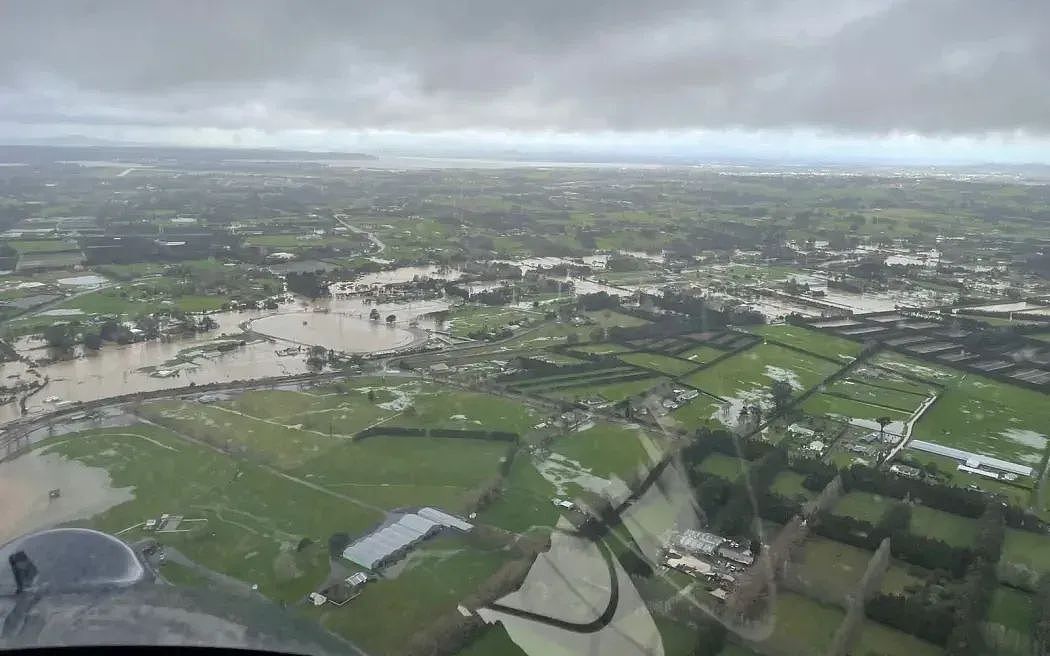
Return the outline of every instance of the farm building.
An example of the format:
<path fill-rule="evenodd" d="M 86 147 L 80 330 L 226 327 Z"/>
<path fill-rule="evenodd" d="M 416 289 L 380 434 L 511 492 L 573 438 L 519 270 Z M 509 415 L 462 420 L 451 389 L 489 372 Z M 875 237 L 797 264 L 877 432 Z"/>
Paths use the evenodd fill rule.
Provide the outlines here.
<path fill-rule="evenodd" d="M 343 557 L 360 566 L 369 569 L 375 569 L 404 557 L 414 545 L 438 533 L 444 528 L 452 528 L 466 532 L 472 529 L 473 525 L 434 508 L 424 507 L 414 513 L 403 514 L 394 521 L 386 524 L 350 545 L 343 552 Z"/>
<path fill-rule="evenodd" d="M 699 556 L 715 556 L 750 566 L 754 561 L 754 557 L 748 546 L 739 544 L 719 535 L 701 531 L 691 530 L 685 530 L 675 536 L 672 545 L 688 553 Z"/>
<path fill-rule="evenodd" d="M 994 479 L 1003 478 L 1009 480 L 1018 476 L 1032 477 L 1033 471 L 1031 467 L 938 444 L 914 439 L 908 446 L 913 449 L 924 452 L 951 458 L 959 462 L 958 469 L 968 472 Z"/>

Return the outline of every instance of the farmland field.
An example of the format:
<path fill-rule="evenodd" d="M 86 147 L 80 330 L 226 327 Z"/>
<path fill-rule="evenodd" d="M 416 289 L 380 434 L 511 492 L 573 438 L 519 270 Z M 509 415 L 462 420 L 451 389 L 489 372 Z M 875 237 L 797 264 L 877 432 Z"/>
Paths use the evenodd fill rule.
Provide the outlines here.
<path fill-rule="evenodd" d="M 698 364 L 705 364 L 713 360 L 726 354 L 726 352 L 709 346 L 700 345 L 688 349 L 676 355 L 676 357 L 692 361 Z"/>
<path fill-rule="evenodd" d="M 351 389 L 341 392 L 318 389 L 310 392 L 301 392 L 274 390 L 249 391 L 237 397 L 233 401 L 219 405 L 258 419 L 278 421 L 279 423 L 304 429 L 342 435 L 351 435 L 379 421 L 397 414 L 394 410 L 385 409 L 381 404 L 392 399 L 387 391 L 373 392 L 374 401 L 368 399 L 366 391 Z"/>
<path fill-rule="evenodd" d="M 985 619 L 985 637 L 997 656 L 1026 656 L 1033 653 L 1033 640 L 1037 618 L 1036 608 L 1032 596 L 1014 588 L 998 586 L 992 596 L 992 600 Z"/>
<path fill-rule="evenodd" d="M 734 481 L 741 475 L 747 472 L 749 465 L 748 461 L 716 452 L 709 455 L 703 460 L 699 466 L 699 470 L 704 473 L 720 477 L 729 481 Z"/>
<path fill-rule="evenodd" d="M 552 501 L 555 495 L 555 488 L 550 482 L 543 478 L 526 456 L 521 455 L 515 459 L 507 476 L 504 481 L 504 488 L 499 497 L 479 513 L 479 520 L 512 532 L 524 532 L 535 526 L 553 527 L 557 521 L 559 514 Z"/>
<path fill-rule="evenodd" d="M 905 422 L 911 414 L 894 409 L 861 401 L 823 393 L 817 393 L 807 399 L 802 405 L 803 410 L 810 415 L 819 416 L 830 416 L 854 419 L 863 419 L 873 421 L 881 417 L 887 417 L 896 422 Z"/>
<path fill-rule="evenodd" d="M 910 380 L 891 370 L 865 364 L 853 370 L 848 379 L 876 387 L 914 394 L 923 397 L 929 396 L 935 393 L 939 389 L 936 385 L 928 383 Z"/>
<path fill-rule="evenodd" d="M 256 582 L 267 597 L 295 602 L 313 588 L 328 570 L 328 553 L 323 544 L 335 528 L 353 533 L 364 531 L 382 517 L 380 513 L 333 494 L 328 494 L 182 439 L 157 426 L 137 425 L 110 430 L 101 429 L 58 438 L 41 446 L 42 453 L 54 453 L 107 471 L 115 488 L 132 488 L 133 498 L 77 524 L 115 533 L 166 512 L 207 519 L 207 534 L 196 532 L 169 535 L 164 540 L 202 565 L 244 581 Z M 316 546 L 298 553 L 291 548 L 308 536 Z M 125 536 L 135 540 L 137 532 Z"/>
<path fill-rule="evenodd" d="M 526 656 L 524 652 L 515 644 L 501 623 L 490 624 L 480 637 L 475 639 L 466 647 L 458 652 L 455 656 Z"/>
<path fill-rule="evenodd" d="M 805 477 L 795 471 L 785 470 L 778 473 L 771 486 L 772 491 L 784 497 L 792 500 L 802 498 L 809 501 L 817 495 L 803 486 L 802 483 Z"/>
<path fill-rule="evenodd" d="M 613 475 L 623 478 L 638 472 L 640 467 L 645 471 L 652 462 L 642 440 L 659 448 L 656 438 L 639 428 L 632 428 L 605 422 L 601 422 L 585 430 L 567 433 L 553 444 L 553 451 L 582 464 L 599 476 L 606 477 Z"/>
<path fill-rule="evenodd" d="M 776 647 L 776 653 L 793 654 L 800 656 L 823 656 L 844 616 L 844 612 L 840 608 L 815 601 L 801 595 L 781 590 L 777 595 L 773 615 L 775 624 L 772 635 L 764 641 Z"/>
<path fill-rule="evenodd" d="M 957 381 L 950 383 L 936 403 L 927 411 L 915 426 L 914 432 L 915 438 L 1031 466 L 1037 466 L 1042 462 L 1047 446 L 1046 428 L 1050 423 L 1050 406 L 1046 396 L 1037 392 L 974 375 L 968 374 Z"/>
<path fill-rule="evenodd" d="M 290 472 L 326 488 L 386 509 L 431 503 L 459 512 L 467 510 L 476 493 L 477 489 L 495 477 L 500 459 L 507 454 L 508 446 L 505 442 L 456 438 L 389 436 L 379 435 L 356 441 L 340 440 L 332 448 Z"/>
<path fill-rule="evenodd" d="M 756 346 L 683 378 L 682 382 L 729 401 L 724 405 L 704 396 L 690 402 L 673 413 L 673 417 L 689 428 L 718 421 L 727 426 L 734 426 L 740 408 L 750 404 L 770 405 L 770 387 L 775 380 L 787 381 L 797 394 L 816 385 L 840 367 L 835 363 L 770 344 Z"/>
<path fill-rule="evenodd" d="M 910 531 L 915 534 L 941 540 L 952 546 L 959 547 L 971 547 L 976 537 L 977 529 L 976 520 L 919 505 L 913 505 L 911 509 L 911 516 Z"/>
<path fill-rule="evenodd" d="M 874 386 L 847 378 L 836 381 L 826 389 L 827 393 L 847 397 L 859 401 L 893 409 L 903 413 L 910 414 L 918 407 L 925 398 L 925 396 L 879 386 Z"/>
<path fill-rule="evenodd" d="M 914 570 L 919 569 L 914 566 L 907 566 L 891 562 L 883 577 L 879 591 L 883 594 L 901 594 L 909 588 L 921 586 L 923 579 L 912 574 Z"/>
<path fill-rule="evenodd" d="M 399 654 L 415 632 L 404 630 L 407 624 L 419 630 L 442 614 L 454 612 L 463 599 L 510 559 L 511 553 L 500 546 L 478 545 L 472 537 L 446 536 L 426 542 L 410 556 L 405 568 L 398 576 L 370 583 L 355 602 L 341 608 L 329 606 L 310 610 L 309 615 L 317 617 L 323 626 L 336 633 L 348 636 L 372 653 L 381 654 Z"/>
<path fill-rule="evenodd" d="M 1050 537 L 1035 533 L 1008 528 L 1002 549 L 1000 564 L 1008 564 L 1022 567 L 1035 575 L 1050 573 Z"/>
<path fill-rule="evenodd" d="M 698 367 L 698 364 L 685 361 L 680 359 L 659 354 L 643 352 L 627 353 L 619 355 L 619 359 L 629 364 L 651 370 L 661 374 L 676 377 L 694 370 Z"/>
<path fill-rule="evenodd" d="M 517 401 L 491 395 L 457 390 L 443 390 L 437 385 L 425 385 L 416 388 L 408 387 L 403 390 L 409 395 L 410 403 L 389 425 L 416 426 L 433 428 L 482 429 L 514 432 L 520 435 L 528 431 L 536 422 L 536 415 L 528 406 Z"/>
<path fill-rule="evenodd" d="M 850 653 L 855 656 L 898 656 L 904 654 L 911 656 L 936 656 L 945 652 L 942 648 L 926 641 L 875 621 L 869 620 L 864 622 L 859 638 Z"/>
<path fill-rule="evenodd" d="M 901 375 L 941 384 L 947 384 L 962 378 L 965 374 L 958 370 L 929 363 L 925 361 L 895 353 L 881 352 L 869 360 L 870 365 L 887 369 Z"/>
<path fill-rule="evenodd" d="M 693 429 L 703 425 L 711 425 L 720 424 L 731 425 L 734 418 L 730 417 L 725 404 L 707 395 L 701 394 L 700 396 L 685 403 L 671 413 L 670 417 L 681 424 L 685 429 Z"/>
<path fill-rule="evenodd" d="M 5 242 L 21 254 L 52 253 L 73 250 L 79 250 L 77 243 L 72 241 L 58 240 L 13 240 Z"/>
<path fill-rule="evenodd" d="M 846 362 L 853 359 L 860 353 L 862 346 L 859 342 L 799 326 L 785 324 L 756 326 L 748 330 L 754 334 L 825 357 Z"/>
<path fill-rule="evenodd" d="M 632 396 L 639 395 L 668 379 L 661 377 L 648 377 L 603 384 L 598 379 L 592 383 L 552 390 L 544 395 L 550 398 L 569 400 L 580 398 L 600 397 L 611 402 L 618 402 Z"/>
<path fill-rule="evenodd" d="M 625 353 L 631 351 L 628 347 L 612 342 L 599 342 L 601 343 L 585 344 L 573 347 L 572 351 L 578 351 L 584 353 L 598 355 L 602 355 L 614 353 Z"/>
<path fill-rule="evenodd" d="M 785 380 L 798 392 L 814 386 L 840 367 L 836 364 L 774 345 L 759 345 L 689 376 L 683 381 L 707 392 L 723 398 L 734 398 L 745 392 L 765 391 L 774 380 Z"/>
<path fill-rule="evenodd" d="M 849 516 L 859 520 L 875 524 L 881 519 L 883 515 L 897 500 L 866 492 L 854 491 L 846 494 L 837 502 L 833 509 L 834 515 Z"/>
<path fill-rule="evenodd" d="M 794 580 L 803 586 L 809 596 L 828 601 L 844 602 L 847 596 L 854 593 L 857 585 L 861 579 L 873 554 L 865 550 L 817 536 L 811 536 L 806 539 L 799 555 L 792 560 L 789 571 Z"/>
<path fill-rule="evenodd" d="M 515 308 L 484 306 L 479 307 L 467 306 L 461 306 L 453 310 L 448 320 L 453 336 L 464 337 L 469 333 L 485 329 L 497 329 L 510 324 L 516 324 L 542 318 L 542 313 Z"/>

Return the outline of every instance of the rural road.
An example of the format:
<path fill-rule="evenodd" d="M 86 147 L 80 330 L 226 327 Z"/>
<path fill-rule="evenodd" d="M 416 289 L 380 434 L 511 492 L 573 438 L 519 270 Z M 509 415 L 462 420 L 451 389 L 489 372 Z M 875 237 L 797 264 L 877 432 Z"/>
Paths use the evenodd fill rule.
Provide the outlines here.
<path fill-rule="evenodd" d="M 387 245 L 372 233 L 359 228 L 345 221 L 342 214 L 334 215 L 335 220 L 354 233 L 366 235 L 365 236 L 377 247 L 375 252 L 371 255 L 378 255 L 385 251 Z"/>

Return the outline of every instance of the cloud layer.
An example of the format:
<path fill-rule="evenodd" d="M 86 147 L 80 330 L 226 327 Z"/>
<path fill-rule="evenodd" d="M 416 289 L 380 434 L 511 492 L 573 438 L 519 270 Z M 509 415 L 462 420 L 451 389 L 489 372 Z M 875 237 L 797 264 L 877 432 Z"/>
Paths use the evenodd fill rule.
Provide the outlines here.
<path fill-rule="evenodd" d="M 234 0 L 147 2 L 14 0 L 0 4 L 0 122 L 33 125 L 72 124 L 265 130 L 330 129 L 430 132 L 446 130 L 604 131 L 812 129 L 862 135 L 894 132 L 941 136 L 1005 133 L 1050 134 L 1050 3 L 1045 0 L 601 0 L 393 0 L 389 2 Z"/>

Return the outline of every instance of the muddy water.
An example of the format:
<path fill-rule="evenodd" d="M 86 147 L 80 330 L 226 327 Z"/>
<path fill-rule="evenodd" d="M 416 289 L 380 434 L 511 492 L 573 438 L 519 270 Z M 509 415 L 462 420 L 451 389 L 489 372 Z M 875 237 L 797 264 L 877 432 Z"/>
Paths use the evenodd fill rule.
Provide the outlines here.
<path fill-rule="evenodd" d="M 434 265 L 426 265 L 424 266 L 407 266 L 364 275 L 355 280 L 342 283 L 337 283 L 332 292 L 339 290 L 347 291 L 361 285 L 368 286 L 410 282 L 418 278 L 432 278 L 446 280 L 454 280 L 462 277 L 463 272 L 457 269 L 451 269 Z"/>
<path fill-rule="evenodd" d="M 87 466 L 59 455 L 30 452 L 13 461 L 0 463 L 0 544 L 25 533 L 79 519 L 89 518 L 114 506 L 134 498 L 131 488 L 112 488 L 109 475 L 104 469 Z M 62 495 L 56 499 L 49 499 L 50 489 L 59 489 Z"/>
<path fill-rule="evenodd" d="M 50 380 L 44 389 L 30 398 L 26 408 L 32 414 L 56 409 L 58 403 L 93 400 L 143 391 L 152 391 L 187 386 L 192 382 L 198 385 L 304 373 L 308 371 L 304 357 L 281 357 L 276 354 L 282 343 L 256 342 L 221 354 L 209 349 L 209 343 L 222 336 L 243 337 L 239 324 L 268 316 L 274 312 L 221 312 L 213 315 L 220 327 L 212 332 L 166 342 L 150 341 L 121 346 L 107 345 L 99 351 L 81 353 L 82 357 L 35 367 L 38 374 Z M 447 308 L 447 302 L 437 301 L 367 305 L 357 298 L 324 300 L 312 305 L 286 305 L 280 311 L 296 318 L 278 320 L 276 337 L 353 352 L 382 351 L 412 343 L 421 332 L 406 325 L 421 315 Z M 181 352 L 196 347 L 201 351 L 192 364 L 172 367 L 173 375 L 159 378 L 141 370 L 146 367 L 163 368 Z M 25 375 L 26 365 L 20 362 L 0 364 L 0 379 L 10 385 L 16 380 L 7 376 Z M 45 358 L 48 352 L 37 343 L 18 341 L 16 347 L 22 355 L 34 359 Z M 377 326 L 366 317 L 373 306 L 385 317 L 394 313 L 399 319 L 397 327 Z M 19 417 L 17 402 L 0 406 L 0 425 Z M 433 320 L 418 319 L 419 328 L 435 328 Z M 329 309 L 332 314 L 314 313 L 315 309 Z M 302 326 L 303 314 L 307 314 L 308 326 Z M 339 320 L 321 319 L 338 315 Z"/>
<path fill-rule="evenodd" d="M 379 321 L 362 321 L 360 316 L 333 312 L 321 313 L 310 311 L 301 311 L 271 315 L 254 320 L 249 324 L 252 331 L 275 338 L 301 344 L 322 346 L 339 351 L 358 353 L 380 352 L 405 347 L 425 339 L 415 332 Z"/>

